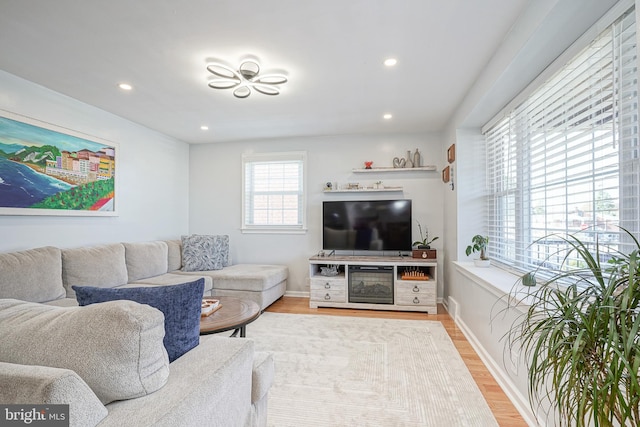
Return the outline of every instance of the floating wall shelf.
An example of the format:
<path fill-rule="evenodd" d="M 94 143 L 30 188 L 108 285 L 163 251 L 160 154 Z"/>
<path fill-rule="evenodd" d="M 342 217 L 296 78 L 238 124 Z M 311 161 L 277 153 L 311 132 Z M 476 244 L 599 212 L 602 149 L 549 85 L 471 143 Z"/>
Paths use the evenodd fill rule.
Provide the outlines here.
<path fill-rule="evenodd" d="M 352 172 L 355 173 L 377 173 L 400 172 L 425 171 L 436 171 L 438 166 L 432 165 L 427 165 L 422 167 L 404 168 L 384 167 L 367 169 L 365 168 L 353 169 Z"/>
<path fill-rule="evenodd" d="M 384 188 L 370 188 L 350 189 L 328 190 L 324 190 L 324 193 L 351 193 L 374 192 L 402 192 L 404 187 L 386 187 Z"/>

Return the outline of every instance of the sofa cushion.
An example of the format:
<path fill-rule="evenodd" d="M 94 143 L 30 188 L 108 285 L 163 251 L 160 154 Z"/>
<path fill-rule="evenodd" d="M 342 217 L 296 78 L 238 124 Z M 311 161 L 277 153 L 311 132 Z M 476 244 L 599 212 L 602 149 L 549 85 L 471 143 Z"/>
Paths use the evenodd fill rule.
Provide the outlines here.
<path fill-rule="evenodd" d="M 128 280 L 124 245 L 120 243 L 69 249 L 62 250 L 62 278 L 68 297 L 74 297 L 72 286 L 114 287 L 126 284 Z"/>
<path fill-rule="evenodd" d="M 252 363 L 254 352 L 254 344 L 251 340 L 212 335 L 201 336 L 201 344 L 174 362 L 169 365 L 171 373 L 167 386 L 155 393 L 144 397 L 123 402 L 114 402 L 108 405 L 109 415 L 99 427 L 120 427 L 124 426 L 147 427 L 219 427 L 266 426 L 266 415 L 261 422 L 253 417 L 251 405 Z"/>
<path fill-rule="evenodd" d="M 240 264 L 236 264 L 220 270 L 210 271 L 200 273 L 210 276 L 213 280 L 214 289 L 224 289 L 242 291 L 262 292 L 271 288 L 288 279 L 288 267 L 283 265 Z"/>
<path fill-rule="evenodd" d="M 201 278 L 194 281 L 178 285 L 158 286 L 149 286 L 130 288 L 102 288 L 73 286 L 78 301 L 81 306 L 103 302 L 123 299 L 135 301 L 142 304 L 147 304 L 158 309 L 164 313 L 164 325 L 165 331 L 164 344 L 171 362 L 199 344 L 199 326 L 204 285 L 204 280 Z"/>
<path fill-rule="evenodd" d="M 69 418 L 67 425 L 89 427 L 97 425 L 101 420 L 107 416 L 108 411 L 89 387 L 74 371 L 58 368 L 7 363 L 0 362 L 0 403 L 5 404 L 25 404 L 36 405 L 69 404 Z"/>
<path fill-rule="evenodd" d="M 253 366 L 252 387 L 252 394 L 251 399 L 252 403 L 258 402 L 267 396 L 269 390 L 274 381 L 275 375 L 275 364 L 272 353 L 268 352 L 256 352 L 254 356 Z"/>
<path fill-rule="evenodd" d="M 173 240 L 166 240 L 165 242 L 168 247 L 168 272 L 182 269 L 182 248 L 180 239 L 175 239 Z"/>
<path fill-rule="evenodd" d="M 0 298 L 11 298 L 34 302 L 45 302 L 65 297 L 65 292 L 62 280 L 62 273 L 61 250 L 53 247 L 44 247 L 18 252 L 0 254 Z"/>
<path fill-rule="evenodd" d="M 185 274 L 177 272 L 175 273 L 168 273 L 144 279 L 140 279 L 121 286 L 118 288 L 127 287 L 146 286 L 150 285 L 157 286 L 161 286 L 181 284 L 188 280 L 192 281 L 200 278 L 204 278 L 204 294 L 209 295 L 211 290 L 213 287 L 213 282 L 211 277 L 192 273 L 190 278 L 185 277 Z"/>
<path fill-rule="evenodd" d="M 58 307 L 3 298 L 0 302 L 0 361 L 19 364 L 48 366 L 71 370 L 77 373 L 93 391 L 103 404 L 116 400 L 123 400 L 143 396 L 159 389 L 167 382 L 169 373 L 169 361 L 163 345 L 164 329 L 163 315 L 159 310 L 131 301 L 115 301 L 83 307 Z"/>
<path fill-rule="evenodd" d="M 128 277 L 128 282 L 131 282 L 164 274 L 168 272 L 168 247 L 166 243 L 162 241 L 147 242 L 123 243 L 125 250 L 125 258 Z"/>
<path fill-rule="evenodd" d="M 182 236 L 182 256 L 183 270 L 192 272 L 195 271 L 218 270 L 223 268 L 228 265 L 229 251 L 229 236 L 225 236 L 217 235 L 213 236 L 207 235 L 198 235 L 194 234 L 189 236 Z"/>

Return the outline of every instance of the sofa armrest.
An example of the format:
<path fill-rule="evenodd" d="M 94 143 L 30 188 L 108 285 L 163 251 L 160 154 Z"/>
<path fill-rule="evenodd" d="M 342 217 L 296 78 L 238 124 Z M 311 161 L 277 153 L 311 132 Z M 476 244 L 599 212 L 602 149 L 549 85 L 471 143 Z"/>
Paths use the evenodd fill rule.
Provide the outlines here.
<path fill-rule="evenodd" d="M 107 410 L 90 388 L 76 373 L 70 370 L 50 367 L 17 364 L 0 362 L 0 401 L 4 404 L 69 404 L 69 425 L 80 427 L 97 425 L 101 420 L 107 416 Z"/>
<path fill-rule="evenodd" d="M 254 353 L 254 343 L 250 340 L 209 335 L 200 337 L 200 344 L 170 364 L 170 373 L 168 382 L 162 389 L 143 397 L 108 404 L 109 416 L 100 423 L 99 427 L 120 427 L 124 425 L 135 425 L 139 427 L 166 427 L 189 426 L 226 427 L 244 427 L 251 416 L 251 376 Z"/>
<path fill-rule="evenodd" d="M 252 381 L 252 390 L 251 399 L 252 403 L 256 403 L 262 400 L 267 394 L 273 383 L 275 375 L 275 364 L 271 353 L 267 352 L 256 352 L 254 357 Z"/>

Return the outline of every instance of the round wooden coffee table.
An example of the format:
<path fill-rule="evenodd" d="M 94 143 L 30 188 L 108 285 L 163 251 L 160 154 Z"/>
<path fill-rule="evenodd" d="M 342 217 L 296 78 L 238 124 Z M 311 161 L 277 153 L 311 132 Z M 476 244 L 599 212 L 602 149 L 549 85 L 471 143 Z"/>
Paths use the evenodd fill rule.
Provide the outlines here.
<path fill-rule="evenodd" d="M 201 317 L 200 324 L 200 334 L 203 335 L 217 333 L 232 330 L 234 330 L 232 337 L 236 337 L 239 333 L 241 338 L 246 336 L 246 325 L 258 318 L 260 314 L 260 306 L 255 302 L 250 300 L 224 296 L 215 296 L 211 298 L 220 300 L 220 308 L 209 316 Z"/>

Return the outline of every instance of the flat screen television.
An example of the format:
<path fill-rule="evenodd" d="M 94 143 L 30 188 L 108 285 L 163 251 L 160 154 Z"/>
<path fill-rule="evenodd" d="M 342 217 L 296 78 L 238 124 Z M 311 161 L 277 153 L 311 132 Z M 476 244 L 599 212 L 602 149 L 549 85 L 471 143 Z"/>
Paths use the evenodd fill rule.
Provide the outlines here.
<path fill-rule="evenodd" d="M 363 201 L 323 201 L 323 250 L 378 251 L 407 251 L 412 249 L 412 209 L 411 200 L 367 200 Z"/>

